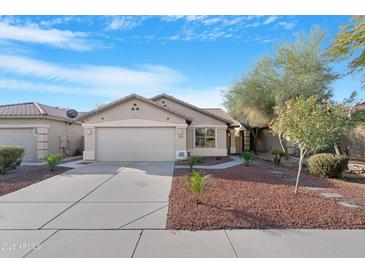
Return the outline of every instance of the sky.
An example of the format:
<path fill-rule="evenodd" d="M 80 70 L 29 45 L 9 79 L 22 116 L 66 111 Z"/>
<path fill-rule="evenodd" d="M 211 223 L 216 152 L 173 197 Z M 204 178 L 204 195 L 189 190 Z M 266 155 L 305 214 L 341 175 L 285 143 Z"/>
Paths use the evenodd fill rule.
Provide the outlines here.
<path fill-rule="evenodd" d="M 133 93 L 148 97 L 161 93 L 166 93 L 200 107 L 222 107 L 223 99 L 222 92 L 251 68 L 255 61 L 265 54 L 270 55 L 281 41 L 293 41 L 295 32 L 307 32 L 314 26 L 321 26 L 329 32 L 324 46 L 329 45 L 337 33 L 340 25 L 349 23 L 350 16 L 258 16 L 248 15 L 246 16 L 0 16 L 0 104 L 27 102 L 37 102 L 54 106 L 74 108 L 80 111 L 88 111 L 100 105 Z M 361 87 L 359 76 L 346 76 L 335 83 L 334 88 L 335 100 L 342 100 L 355 90 L 360 93 L 360 99 L 365 100 L 365 94 Z M 332 64 L 336 72 L 345 72 L 346 62 Z"/>

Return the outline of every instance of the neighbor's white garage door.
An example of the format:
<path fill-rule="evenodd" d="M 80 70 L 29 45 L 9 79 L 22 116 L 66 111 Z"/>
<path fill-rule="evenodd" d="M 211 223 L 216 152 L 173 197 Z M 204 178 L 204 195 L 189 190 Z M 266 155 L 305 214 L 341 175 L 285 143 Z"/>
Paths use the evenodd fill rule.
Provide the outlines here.
<path fill-rule="evenodd" d="M 33 130 L 29 128 L 30 129 L 25 129 L 14 128 L 10 129 L 0 129 L 0 146 L 19 146 L 24 148 L 25 149 L 25 153 L 23 157 L 23 160 L 36 160 L 34 155 L 35 151 L 35 143 L 33 137 Z"/>
<path fill-rule="evenodd" d="M 96 157 L 97 161 L 171 161 L 175 160 L 175 128 L 98 128 L 96 138 Z"/>

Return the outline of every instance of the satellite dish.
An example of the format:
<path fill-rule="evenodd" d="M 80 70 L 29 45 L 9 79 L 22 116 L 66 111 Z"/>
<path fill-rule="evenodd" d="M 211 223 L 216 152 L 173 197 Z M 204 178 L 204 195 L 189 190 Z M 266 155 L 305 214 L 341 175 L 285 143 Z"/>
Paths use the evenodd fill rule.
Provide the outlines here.
<path fill-rule="evenodd" d="M 78 112 L 74 109 L 69 109 L 66 113 L 67 117 L 73 119 L 77 117 L 78 116 Z"/>

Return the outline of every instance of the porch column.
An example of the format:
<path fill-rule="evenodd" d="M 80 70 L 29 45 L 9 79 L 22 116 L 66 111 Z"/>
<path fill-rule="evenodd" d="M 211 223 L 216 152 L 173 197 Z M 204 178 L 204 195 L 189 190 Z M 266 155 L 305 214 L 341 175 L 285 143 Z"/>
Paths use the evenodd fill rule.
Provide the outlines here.
<path fill-rule="evenodd" d="M 186 126 L 177 126 L 176 129 L 176 158 L 177 160 L 181 160 L 186 159 L 187 155 L 186 140 Z"/>
<path fill-rule="evenodd" d="M 230 152 L 231 154 L 235 154 L 237 153 L 236 146 L 236 141 L 235 130 L 230 130 Z"/>
<path fill-rule="evenodd" d="M 84 126 L 84 144 L 85 148 L 83 154 L 83 161 L 86 162 L 91 162 L 96 160 L 95 149 L 96 146 L 95 141 L 96 141 L 95 134 L 95 127 L 91 126 Z"/>
<path fill-rule="evenodd" d="M 37 127 L 36 132 L 37 151 L 37 159 L 40 160 L 47 158 L 48 154 L 48 127 Z"/>
<path fill-rule="evenodd" d="M 245 130 L 244 133 L 244 150 L 250 150 L 251 147 L 250 142 L 250 132 L 249 130 Z"/>

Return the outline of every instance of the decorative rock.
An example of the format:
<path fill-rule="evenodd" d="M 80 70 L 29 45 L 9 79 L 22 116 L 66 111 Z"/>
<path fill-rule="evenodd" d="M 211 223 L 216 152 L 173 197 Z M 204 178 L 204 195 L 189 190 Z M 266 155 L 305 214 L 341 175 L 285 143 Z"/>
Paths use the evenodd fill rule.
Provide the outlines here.
<path fill-rule="evenodd" d="M 306 189 L 314 191 L 321 191 L 325 190 L 325 188 L 317 187 L 305 187 Z"/>
<path fill-rule="evenodd" d="M 360 208 L 361 206 L 354 204 L 353 204 L 346 202 L 336 202 L 339 204 L 345 207 L 352 208 Z"/>
<path fill-rule="evenodd" d="M 322 193 L 320 194 L 328 198 L 341 198 L 344 196 L 338 193 Z"/>

